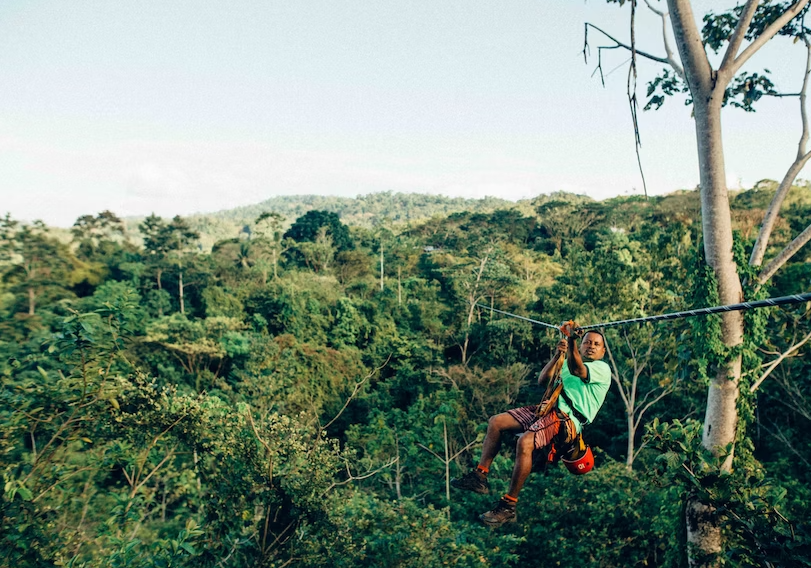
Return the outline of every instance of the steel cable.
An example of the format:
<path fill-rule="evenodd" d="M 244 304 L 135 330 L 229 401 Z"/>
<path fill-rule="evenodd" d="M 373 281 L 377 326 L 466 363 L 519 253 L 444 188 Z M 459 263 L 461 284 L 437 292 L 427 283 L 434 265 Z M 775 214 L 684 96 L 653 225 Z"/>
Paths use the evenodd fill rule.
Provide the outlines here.
<path fill-rule="evenodd" d="M 579 327 L 579 330 L 586 331 L 592 329 L 614 327 L 636 323 L 664 321 L 711 314 L 793 304 L 811 301 L 811 292 L 798 294 L 749 302 L 688 310 L 659 315 L 593 324 Z M 543 322 L 486 306 L 475 304 L 479 307 L 549 328 L 558 330 L 559 326 Z"/>

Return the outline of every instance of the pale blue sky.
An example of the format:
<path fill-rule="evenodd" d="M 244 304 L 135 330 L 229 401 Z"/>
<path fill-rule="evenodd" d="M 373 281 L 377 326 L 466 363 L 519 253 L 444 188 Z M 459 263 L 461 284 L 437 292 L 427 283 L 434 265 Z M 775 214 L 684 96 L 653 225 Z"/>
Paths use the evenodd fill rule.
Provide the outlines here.
<path fill-rule="evenodd" d="M 583 25 L 587 19 L 622 38 L 628 38 L 628 11 L 597 1 L 343 1 L 299 0 L 291 1 L 86 0 L 6 0 L 0 3 L 0 212 L 68 227 L 80 215 L 110 209 L 122 216 L 155 213 L 165 216 L 222 209 L 257 202 L 275 195 L 315 193 L 348 196 L 390 190 L 474 197 L 497 196 L 515 200 L 562 189 L 601 198 L 642 191 L 635 158 L 623 67 L 607 77 L 606 89 L 593 74 L 599 37 L 592 32 L 592 61 L 582 63 Z M 781 176 L 795 154 L 799 133 L 798 103 L 793 99 L 766 101 L 754 116 L 731 110 L 724 115 L 727 165 L 731 187 Z M 651 193 L 696 186 L 698 178 L 690 110 L 679 101 L 669 101 L 661 111 L 641 114 L 643 164 Z M 752 59 L 749 69 L 772 68 L 779 88 L 796 92 L 802 80 L 804 50 L 785 42 Z M 638 25 L 639 47 L 663 55 L 659 22 L 641 7 Z M 639 98 L 658 66 L 640 62 Z M 605 56 L 607 72 L 624 61 L 628 54 L 617 50 Z M 727 6 L 727 2 L 696 0 L 696 11 Z"/>

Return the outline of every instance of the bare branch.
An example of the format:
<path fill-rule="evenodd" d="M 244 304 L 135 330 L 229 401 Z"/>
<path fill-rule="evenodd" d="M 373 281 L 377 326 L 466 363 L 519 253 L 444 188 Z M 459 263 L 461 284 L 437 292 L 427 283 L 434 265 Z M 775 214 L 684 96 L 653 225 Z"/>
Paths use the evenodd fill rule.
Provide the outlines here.
<path fill-rule="evenodd" d="M 796 343 L 790 348 L 788 350 L 781 354 L 767 366 L 766 370 L 750 388 L 750 393 L 754 393 L 759 387 L 777 367 L 782 361 L 791 355 L 811 339 L 811 332 L 800 341 Z"/>
<path fill-rule="evenodd" d="M 768 428 L 765 424 L 761 424 L 761 427 L 768 433 L 776 439 L 784 444 L 786 448 L 802 461 L 804 462 L 807 467 L 811 467 L 811 463 L 802 452 L 799 452 L 781 430 L 779 426 L 775 425 L 775 429 L 774 431 Z"/>
<path fill-rule="evenodd" d="M 802 85 L 799 96 L 800 98 L 800 105 L 802 129 L 802 133 L 800 141 L 798 145 L 798 150 L 797 159 L 807 152 L 805 150 L 809 135 L 808 121 L 806 104 L 807 100 L 807 88 L 809 80 L 809 75 L 811 75 L 811 41 L 807 35 L 803 35 L 803 39 L 806 47 L 807 54 L 806 61 L 806 67 Z"/>
<path fill-rule="evenodd" d="M 169 451 L 169 452 L 150 472 L 148 475 L 135 486 L 133 488 L 130 497 L 134 497 L 137 492 L 164 464 L 167 461 L 174 456 L 174 448 Z"/>
<path fill-rule="evenodd" d="M 588 28 L 590 27 L 601 33 L 611 41 L 617 45 L 609 48 L 623 48 L 629 51 L 634 51 L 639 55 L 656 62 L 668 64 L 671 62 L 667 58 L 653 55 L 649 53 L 636 49 L 630 45 L 624 43 L 618 40 L 600 28 L 586 21 L 585 26 L 587 35 Z M 588 46 L 587 42 L 585 43 L 583 52 L 586 56 L 586 50 Z"/>
<path fill-rule="evenodd" d="M 651 406 L 666 396 L 673 392 L 674 387 L 669 387 L 663 389 L 660 394 L 643 406 L 638 412 L 634 426 L 636 430 L 641 422 L 644 415 Z"/>
<path fill-rule="evenodd" d="M 646 404 L 646 402 L 650 396 L 656 394 L 657 390 L 661 389 L 667 393 L 672 392 L 676 388 L 673 386 L 669 386 L 667 387 L 660 387 L 647 391 L 641 400 L 637 402 L 636 406 L 641 406 Z M 658 397 L 654 402 L 659 399 Z M 654 403 L 650 403 L 649 406 Z M 647 406 L 644 407 L 647 408 Z"/>
<path fill-rule="evenodd" d="M 252 415 L 250 408 L 248 408 L 246 413 L 245 413 L 247 417 L 253 432 L 258 441 L 259 441 L 269 454 L 273 452 L 272 451 L 269 445 L 260 435 L 257 429 L 254 421 Z"/>
<path fill-rule="evenodd" d="M 636 459 L 644 448 L 649 444 L 650 440 L 650 438 L 646 439 L 644 439 L 635 451 L 634 451 L 632 460 L 630 461 L 636 461 Z"/>
<path fill-rule="evenodd" d="M 649 0 L 645 0 L 647 7 L 661 18 L 662 22 L 662 36 L 668 64 L 673 68 L 677 75 L 686 81 L 684 70 L 679 62 L 673 53 L 667 33 L 669 12 L 660 10 L 654 7 Z"/>
<path fill-rule="evenodd" d="M 449 461 L 453 461 L 455 459 L 464 452 L 477 443 L 477 440 L 474 440 L 466 445 L 452 456 L 449 457 Z"/>
<path fill-rule="evenodd" d="M 339 482 L 334 482 L 321 494 L 323 496 L 336 487 L 355 481 L 366 479 L 375 475 L 381 471 L 390 467 L 399 461 L 399 457 L 391 460 L 387 463 L 376 469 L 361 475 L 356 476 L 351 474 L 348 464 L 346 466 L 348 476 L 346 480 Z"/>
<path fill-rule="evenodd" d="M 621 381 L 617 371 L 618 367 L 613 355 L 613 353 L 607 342 L 606 345 L 606 351 L 611 362 L 612 378 L 617 385 L 622 399 L 626 409 L 631 409 L 631 403 L 625 387 Z"/>
<path fill-rule="evenodd" d="M 811 421 L 811 404 L 804 393 L 799 387 L 797 381 L 793 381 L 784 375 L 776 379 L 777 383 L 785 392 L 788 396 L 777 397 L 777 401 L 791 411 L 796 413 L 803 417 L 807 420 Z"/>
<path fill-rule="evenodd" d="M 653 12 L 663 18 L 668 16 L 668 12 L 666 11 L 660 10 L 656 8 L 651 4 L 649 0 L 645 0 L 645 2 L 648 8 Z"/>
<path fill-rule="evenodd" d="M 372 377 L 378 373 L 384 368 L 385 368 L 394 354 L 390 354 L 386 360 L 381 366 L 376 368 L 368 374 L 362 380 L 358 382 L 340 410 L 328 423 L 321 428 L 321 430 L 325 430 L 337 420 L 342 414 L 350 403 L 354 398 L 365 383 Z"/>
<path fill-rule="evenodd" d="M 416 444 L 433 455 L 438 459 L 444 463 L 445 459 L 444 458 L 440 456 L 428 447 L 421 443 Z"/>
<path fill-rule="evenodd" d="M 811 224 L 790 243 L 762 270 L 757 279 L 760 284 L 764 283 L 801 248 L 811 240 Z"/>
<path fill-rule="evenodd" d="M 58 477 L 56 481 L 44 490 L 33 499 L 32 502 L 33 504 L 61 482 L 79 473 L 93 469 L 93 466 L 87 466 L 78 469 L 68 474 Z"/>
<path fill-rule="evenodd" d="M 641 160 L 640 148 L 641 142 L 638 119 L 638 103 L 636 95 L 637 75 L 637 53 L 635 33 L 636 9 L 636 1 L 632 0 L 631 5 L 630 33 L 631 41 L 631 63 L 629 67 L 627 82 L 627 93 L 634 131 L 635 139 L 635 151 L 640 175 L 646 201 L 648 198 L 647 185 Z"/>
<path fill-rule="evenodd" d="M 811 152 L 806 152 L 806 147 L 809 136 L 809 130 L 806 103 L 809 78 L 811 74 L 811 43 L 808 38 L 804 38 L 807 51 L 806 66 L 801 90 L 799 91 L 802 131 L 796 158 L 786 173 L 775 194 L 764 217 L 758 236 L 752 251 L 749 262 L 751 266 L 761 266 L 768 243 L 783 202 L 796 178 L 811 156 Z M 772 272 L 765 276 L 765 271 L 758 276 L 758 283 L 762 284 L 774 273 Z M 775 272 L 779 266 L 774 268 Z"/>
<path fill-rule="evenodd" d="M 756 10 L 758 5 L 758 0 L 748 0 L 742 11 L 740 18 L 732 35 L 721 65 L 718 72 L 725 72 L 728 67 L 734 62 Z"/>
<path fill-rule="evenodd" d="M 802 11 L 809 0 L 798 0 L 758 36 L 753 42 L 748 45 L 740 55 L 735 58 L 724 71 L 726 82 L 727 84 L 741 67 L 761 48 L 771 39 L 789 22 Z"/>
<path fill-rule="evenodd" d="M 292 521 L 277 535 L 272 543 L 266 547 L 265 546 L 263 541 L 262 546 L 262 550 L 263 554 L 268 554 L 271 549 L 277 544 L 283 544 L 291 537 L 288 537 L 283 540 L 281 540 L 288 531 L 296 525 L 297 520 Z M 289 561 L 282 565 L 283 566 L 289 564 Z"/>

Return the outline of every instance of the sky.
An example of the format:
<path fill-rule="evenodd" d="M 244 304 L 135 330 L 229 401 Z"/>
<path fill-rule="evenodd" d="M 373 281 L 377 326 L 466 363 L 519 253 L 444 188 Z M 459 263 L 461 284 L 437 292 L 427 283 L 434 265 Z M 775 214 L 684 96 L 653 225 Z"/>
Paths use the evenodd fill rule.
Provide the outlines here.
<path fill-rule="evenodd" d="M 426 193 L 475 198 L 490 196 L 516 200 L 560 190 L 586 194 L 596 199 L 643 193 L 626 90 L 628 53 L 621 49 L 604 52 L 605 87 L 596 73 L 597 46 L 610 44 L 593 31 L 589 33 L 590 58 L 584 63 L 584 23 L 588 21 L 627 41 L 630 11 L 602 1 L 384 0 L 287 0 L 171 0 L 5 0 L 0 3 L 0 213 L 24 220 L 41 219 L 54 226 L 70 226 L 79 216 L 109 209 L 121 216 L 193 214 L 255 203 L 279 195 L 315 194 L 351 197 L 381 191 Z M 763 100 L 755 114 L 727 108 L 722 116 L 729 187 L 750 187 L 761 178 L 780 179 L 796 154 L 801 129 L 797 98 Z M 655 112 L 640 113 L 641 158 L 649 194 L 660 194 L 698 185 L 698 169 L 691 110 L 677 97 Z M 752 58 L 746 69 L 770 69 L 778 89 L 798 92 L 805 64 L 803 47 L 780 39 Z M 663 56 L 661 21 L 641 5 L 637 25 L 638 48 Z M 644 105 L 646 84 L 662 67 L 640 60 L 637 92 Z M 731 6 L 729 2 L 695 0 L 696 14 Z"/>

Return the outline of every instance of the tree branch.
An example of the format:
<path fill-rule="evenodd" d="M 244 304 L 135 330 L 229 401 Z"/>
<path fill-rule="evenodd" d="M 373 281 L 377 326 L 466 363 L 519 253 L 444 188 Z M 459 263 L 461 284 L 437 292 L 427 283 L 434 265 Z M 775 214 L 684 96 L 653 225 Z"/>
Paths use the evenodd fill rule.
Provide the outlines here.
<path fill-rule="evenodd" d="M 354 398 L 365 383 L 372 377 L 386 367 L 393 354 L 390 354 L 383 364 L 369 373 L 360 381 L 354 387 L 353 391 L 347 399 L 342 407 L 339 411 L 327 424 L 320 428 L 320 430 L 325 430 L 335 422 L 342 414 L 350 403 Z"/>
<path fill-rule="evenodd" d="M 737 55 L 756 10 L 758 6 L 758 0 L 748 0 L 742 11 L 741 15 L 733 33 L 721 64 L 719 68 L 719 73 L 724 72 L 732 65 Z"/>
<path fill-rule="evenodd" d="M 174 448 L 169 451 L 169 452 L 149 473 L 148 475 L 135 486 L 133 488 L 131 493 L 130 498 L 134 497 L 137 492 L 152 476 L 154 474 L 161 468 L 164 463 L 174 456 Z"/>
<path fill-rule="evenodd" d="M 777 255 L 760 273 L 757 278 L 759 284 L 763 284 L 802 247 L 811 240 L 811 225 L 810 225 L 802 232 Z"/>
<path fill-rule="evenodd" d="M 588 45 L 587 35 L 589 26 L 602 34 L 617 45 L 612 48 L 616 48 L 618 47 L 623 48 L 629 51 L 635 51 L 635 53 L 656 62 L 669 64 L 670 62 L 667 58 L 653 55 L 635 48 L 618 40 L 597 26 L 586 21 L 585 26 L 585 38 L 583 54 L 585 58 L 586 56 Z"/>
<path fill-rule="evenodd" d="M 771 39 L 789 22 L 802 11 L 809 0 L 798 0 L 758 36 L 753 42 L 748 45 L 740 55 L 735 58 L 724 71 L 725 76 L 727 83 L 735 74 L 757 51 Z"/>
<path fill-rule="evenodd" d="M 381 471 L 390 467 L 396 463 L 400 459 L 398 457 L 391 460 L 387 463 L 376 469 L 361 475 L 357 476 L 352 475 L 347 463 L 346 466 L 348 477 L 346 480 L 339 482 L 334 482 L 322 493 L 322 497 L 334 488 L 348 483 L 354 481 L 366 479 L 375 475 Z"/>
<path fill-rule="evenodd" d="M 634 426 L 636 430 L 639 426 L 645 413 L 650 409 L 650 407 L 660 400 L 668 395 L 673 392 L 674 388 L 673 387 L 669 387 L 663 389 L 658 396 L 657 396 L 642 407 L 637 414 Z"/>
<path fill-rule="evenodd" d="M 662 22 L 662 36 L 668 64 L 673 68 L 677 75 L 686 81 L 684 70 L 680 63 L 675 57 L 667 35 L 667 22 L 670 12 L 659 10 L 652 5 L 649 0 L 645 0 L 647 7 L 661 18 Z"/>
<path fill-rule="evenodd" d="M 760 266 L 763 261 L 769 240 L 783 202 L 796 178 L 811 156 L 811 152 L 806 152 L 806 147 L 809 136 L 809 129 L 806 104 L 807 100 L 807 91 L 811 69 L 811 43 L 808 38 L 804 38 L 807 50 L 806 67 L 802 87 L 799 94 L 801 116 L 802 132 L 798 147 L 797 156 L 787 171 L 774 196 L 765 215 L 756 241 L 751 254 L 749 264 L 753 266 Z M 758 277 L 758 283 L 763 284 L 774 272 L 765 275 L 765 269 Z M 775 272 L 779 265 L 774 268 Z"/>
<path fill-rule="evenodd" d="M 606 351 L 611 362 L 612 378 L 617 385 L 619 390 L 619 392 L 627 411 L 632 408 L 630 400 L 625 388 L 620 379 L 617 369 L 618 367 L 614 358 L 613 353 L 606 341 Z"/>
<path fill-rule="evenodd" d="M 811 332 L 800 341 L 801 342 L 796 343 L 790 348 L 779 356 L 768 365 L 767 369 L 750 388 L 750 393 L 754 393 L 765 380 L 782 361 L 788 357 L 794 352 L 811 339 Z"/>
<path fill-rule="evenodd" d="M 804 454 L 796 449 L 794 444 L 787 438 L 778 425 L 774 424 L 775 430 L 768 428 L 765 424 L 761 424 L 761 426 L 764 430 L 778 441 L 782 442 L 789 451 L 802 461 L 803 461 L 808 468 L 811 464 Z"/>
<path fill-rule="evenodd" d="M 79 473 L 93 469 L 93 466 L 87 466 L 78 469 L 70 473 L 57 478 L 57 480 L 52 484 L 35 497 L 32 501 L 33 504 L 61 482 Z"/>
<path fill-rule="evenodd" d="M 667 0 L 675 38 L 681 60 L 684 67 L 685 76 L 694 98 L 705 95 L 713 89 L 713 71 L 706 53 L 702 37 L 697 27 L 690 0 Z"/>

